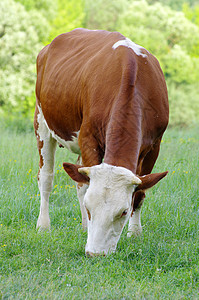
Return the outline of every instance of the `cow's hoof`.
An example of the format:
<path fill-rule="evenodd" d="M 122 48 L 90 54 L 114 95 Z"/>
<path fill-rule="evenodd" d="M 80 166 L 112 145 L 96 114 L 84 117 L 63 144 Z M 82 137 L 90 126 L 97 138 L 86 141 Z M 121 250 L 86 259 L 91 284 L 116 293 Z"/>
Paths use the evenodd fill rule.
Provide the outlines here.
<path fill-rule="evenodd" d="M 47 228 L 47 227 L 36 226 L 37 233 L 38 232 L 40 233 L 45 232 L 50 232 L 50 227 Z"/>
<path fill-rule="evenodd" d="M 128 229 L 127 236 L 128 238 L 129 236 L 129 238 L 133 236 L 133 237 L 137 237 L 141 235 L 142 231 L 142 227 L 137 225 L 136 225 L 132 226 L 132 227 Z"/>
<path fill-rule="evenodd" d="M 39 231 L 37 232 L 50 231 L 50 220 L 46 218 L 47 219 L 42 220 L 39 216 L 39 218 L 37 222 L 36 229 Z"/>

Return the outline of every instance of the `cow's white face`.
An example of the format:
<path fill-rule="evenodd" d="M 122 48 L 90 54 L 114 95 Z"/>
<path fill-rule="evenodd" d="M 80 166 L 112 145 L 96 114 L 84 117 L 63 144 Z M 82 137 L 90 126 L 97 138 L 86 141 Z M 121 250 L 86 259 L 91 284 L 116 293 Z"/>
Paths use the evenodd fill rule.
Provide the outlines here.
<path fill-rule="evenodd" d="M 106 164 L 102 164 L 88 168 L 80 168 L 78 172 L 86 174 L 90 177 L 90 183 L 84 198 L 84 203 L 88 216 L 88 235 L 86 247 L 86 253 L 90 255 L 104 254 L 105 255 L 110 252 L 115 251 L 116 247 L 124 226 L 126 223 L 131 213 L 132 207 L 132 195 L 136 186 L 141 183 L 140 179 L 127 169 L 120 167 L 111 166 Z"/>

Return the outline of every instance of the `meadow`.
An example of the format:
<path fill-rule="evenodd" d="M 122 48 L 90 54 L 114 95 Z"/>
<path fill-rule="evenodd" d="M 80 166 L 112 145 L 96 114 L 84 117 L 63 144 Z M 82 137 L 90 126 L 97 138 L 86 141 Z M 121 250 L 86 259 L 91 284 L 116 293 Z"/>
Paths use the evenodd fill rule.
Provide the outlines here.
<path fill-rule="evenodd" d="M 76 157 L 63 149 L 57 149 L 54 186 L 50 199 L 51 232 L 37 233 L 35 228 L 39 210 L 40 197 L 37 184 L 38 156 L 34 134 L 30 129 L 25 132 L 18 132 L 13 128 L 0 128 L 0 265 L 0 299 L 148 299 L 199 299 L 199 227 L 198 223 L 199 213 L 199 125 L 187 128 L 169 128 L 164 136 L 159 157 L 153 172 L 169 171 L 168 176 L 148 192 L 142 210 L 142 216 L 143 234 L 138 238 L 127 238 L 127 227 L 123 232 L 115 253 L 106 257 L 86 258 L 84 251 L 87 234 L 82 230 L 80 210 L 76 195 L 75 184 L 66 174 L 62 168 L 62 162 L 75 162 Z"/>

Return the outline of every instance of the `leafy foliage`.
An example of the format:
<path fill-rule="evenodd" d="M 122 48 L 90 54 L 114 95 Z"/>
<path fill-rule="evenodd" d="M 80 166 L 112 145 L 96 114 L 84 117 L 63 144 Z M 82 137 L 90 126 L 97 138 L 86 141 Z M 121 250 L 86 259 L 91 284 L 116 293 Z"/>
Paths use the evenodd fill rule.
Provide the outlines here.
<path fill-rule="evenodd" d="M 193 84 L 186 85 L 182 84 L 180 85 L 170 81 L 167 82 L 170 105 L 170 125 L 185 125 L 193 123 L 197 123 L 199 120 L 199 87 L 197 83 Z"/>
<path fill-rule="evenodd" d="M 94 1 L 90 0 L 85 0 L 85 12 L 84 27 L 91 29 L 99 29 L 108 30 L 112 31 L 117 29 L 118 27 L 118 22 L 120 14 L 124 12 L 128 6 L 128 0 L 109 0 L 111 1 L 103 0 L 98 0 Z"/>
<path fill-rule="evenodd" d="M 168 6 L 175 10 L 181 10 L 184 4 L 185 3 L 186 3 L 191 6 L 193 6 L 198 3 L 198 0 L 185 0 L 187 1 L 183 0 L 148 0 L 146 1 L 150 4 L 153 4 L 159 2 L 164 5 Z"/>
<path fill-rule="evenodd" d="M 54 38 L 58 35 L 72 30 L 78 27 L 82 27 L 82 23 L 84 18 L 84 11 L 83 0 L 67 0 L 69 1 L 61 0 L 57 0 L 57 7 L 56 17 L 52 20 L 51 25 L 51 31 L 47 41 L 51 42 L 53 38 Z"/>
<path fill-rule="evenodd" d="M 35 63 L 37 54 L 42 46 L 40 41 L 44 39 L 48 33 L 48 22 L 38 11 L 37 15 L 33 12 L 28 13 L 22 5 L 11 0 L 2 0 L 0 3 L 0 21 L 1 19 L 0 28 L 0 75 L 1 79 L 0 84 L 0 105 L 4 107 L 4 109 L 8 111 L 12 108 L 17 111 L 21 110 L 25 112 L 34 104 L 31 98 L 34 92 L 35 74 Z M 38 25 L 38 17 L 40 21 Z"/>
<path fill-rule="evenodd" d="M 190 7 L 187 3 L 184 3 L 183 6 L 183 11 L 185 15 L 187 18 L 188 19 L 195 24 L 199 26 L 199 4 L 195 5 L 194 8 Z"/>
<path fill-rule="evenodd" d="M 57 6 L 57 2 L 53 0 L 15 0 L 15 2 L 19 2 L 20 3 L 24 6 L 27 11 L 32 11 L 34 10 L 38 12 L 38 11 L 43 14 L 46 18 L 46 19 L 50 20 L 54 18 L 56 13 Z"/>
<path fill-rule="evenodd" d="M 199 95 L 197 86 L 199 75 L 199 7 L 196 0 L 187 0 L 185 4 L 183 0 L 162 0 L 158 1 L 154 0 L 99 0 L 93 1 L 87 0 L 1 0 L 0 6 L 0 111 L 7 113 L 11 111 L 31 116 L 35 101 L 34 91 L 35 87 L 35 64 L 37 54 L 45 44 L 49 43 L 58 35 L 78 27 L 84 27 L 95 29 L 117 30 L 137 43 L 143 46 L 155 55 L 159 60 L 168 84 L 170 102 L 171 124 L 181 123 L 186 124 L 197 120 L 199 113 L 198 107 Z"/>

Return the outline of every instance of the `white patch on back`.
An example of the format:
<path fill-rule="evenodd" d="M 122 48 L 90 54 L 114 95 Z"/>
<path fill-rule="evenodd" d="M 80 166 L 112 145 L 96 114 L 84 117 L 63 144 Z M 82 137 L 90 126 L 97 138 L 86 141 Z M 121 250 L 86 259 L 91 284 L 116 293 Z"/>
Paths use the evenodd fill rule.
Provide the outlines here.
<path fill-rule="evenodd" d="M 41 107 L 38 106 L 39 111 L 40 115 L 40 117 L 45 124 L 49 132 L 52 136 L 58 143 L 62 145 L 70 151 L 76 154 L 81 155 L 81 152 L 79 147 L 78 140 L 79 131 L 74 133 L 77 136 L 72 136 L 72 141 L 67 141 L 58 136 L 54 131 L 49 128 L 47 123 L 43 115 L 43 113 Z"/>
<path fill-rule="evenodd" d="M 147 55 L 143 53 L 142 54 L 142 49 L 146 50 L 148 52 L 146 49 L 139 45 L 133 42 L 128 38 L 127 38 L 123 40 L 120 40 L 113 45 L 112 47 L 114 50 L 120 46 L 124 46 L 131 49 L 135 52 L 136 55 L 144 57 L 147 57 Z"/>

